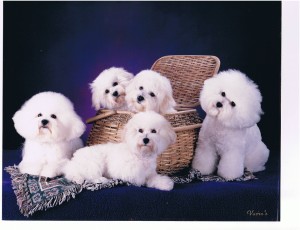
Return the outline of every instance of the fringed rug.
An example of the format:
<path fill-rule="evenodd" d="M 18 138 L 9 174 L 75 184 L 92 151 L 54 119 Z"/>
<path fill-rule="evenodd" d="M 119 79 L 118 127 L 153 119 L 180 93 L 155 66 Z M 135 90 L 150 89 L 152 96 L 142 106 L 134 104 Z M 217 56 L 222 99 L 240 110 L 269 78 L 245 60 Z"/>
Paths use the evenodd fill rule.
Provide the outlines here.
<path fill-rule="evenodd" d="M 129 186 L 134 184 L 117 179 L 111 179 L 104 183 L 90 183 L 86 182 L 81 185 L 69 181 L 63 177 L 57 177 L 49 179 L 49 178 L 20 173 L 18 167 L 15 165 L 4 168 L 11 176 L 12 182 L 12 187 L 16 196 L 18 205 L 21 213 L 25 216 L 28 217 L 37 211 L 42 210 L 47 210 L 47 209 L 61 204 L 66 201 L 68 201 L 73 198 L 84 189 L 92 191 L 108 188 L 112 188 L 116 186 Z M 181 184 L 190 183 L 194 181 L 199 181 L 206 182 L 210 181 L 221 182 L 228 182 L 228 180 L 215 175 L 211 175 L 203 176 L 198 170 L 192 169 L 184 176 L 171 176 L 171 179 L 177 184 Z M 257 178 L 250 172 L 246 170 L 245 171 L 242 177 L 230 181 L 245 181 Z"/>
<path fill-rule="evenodd" d="M 17 199 L 17 203 L 22 214 L 27 217 L 39 210 L 47 210 L 47 209 L 61 204 L 71 198 L 75 198 L 75 195 L 82 191 L 82 186 L 71 182 L 66 179 L 62 177 L 58 177 L 49 179 L 49 178 L 20 173 L 18 167 L 14 165 L 4 168 L 11 175 L 12 183 L 12 187 Z"/>

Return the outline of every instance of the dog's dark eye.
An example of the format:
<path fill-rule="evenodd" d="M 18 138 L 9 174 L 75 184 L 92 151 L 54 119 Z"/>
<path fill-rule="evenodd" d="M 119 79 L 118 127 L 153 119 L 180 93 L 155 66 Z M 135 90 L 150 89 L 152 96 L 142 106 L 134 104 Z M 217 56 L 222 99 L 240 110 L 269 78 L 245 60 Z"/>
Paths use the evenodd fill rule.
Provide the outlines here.
<path fill-rule="evenodd" d="M 113 85 L 113 86 L 117 86 L 118 84 L 118 82 L 114 82 Z"/>
<path fill-rule="evenodd" d="M 109 92 L 108 88 L 107 90 L 106 88 L 105 93 L 108 94 Z"/>
<path fill-rule="evenodd" d="M 232 107 L 235 107 L 236 106 L 235 102 L 231 101 L 233 102 L 230 103 Z"/>
<path fill-rule="evenodd" d="M 141 86 L 138 88 L 141 90 L 143 90 L 143 87 Z"/>
<path fill-rule="evenodd" d="M 42 115 L 40 112 L 37 116 L 37 117 L 41 117 Z"/>
<path fill-rule="evenodd" d="M 141 129 L 137 130 L 141 133 L 143 133 L 143 129 Z"/>
<path fill-rule="evenodd" d="M 152 97 L 155 97 L 155 94 L 152 92 L 151 92 L 148 94 Z"/>
<path fill-rule="evenodd" d="M 57 117 L 54 113 L 53 115 L 52 113 L 51 118 L 56 119 Z"/>
<path fill-rule="evenodd" d="M 152 128 L 151 133 L 157 133 L 157 132 L 154 128 L 153 130 Z"/>
<path fill-rule="evenodd" d="M 222 92 L 221 94 L 224 98 L 226 96 L 225 92 Z"/>

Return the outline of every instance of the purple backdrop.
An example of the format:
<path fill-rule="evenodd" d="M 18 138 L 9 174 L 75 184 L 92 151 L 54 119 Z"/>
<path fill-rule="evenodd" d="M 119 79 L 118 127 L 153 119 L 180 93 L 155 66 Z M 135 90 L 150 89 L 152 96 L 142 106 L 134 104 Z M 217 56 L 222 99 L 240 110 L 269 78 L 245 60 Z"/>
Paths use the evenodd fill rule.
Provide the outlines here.
<path fill-rule="evenodd" d="M 265 114 L 259 124 L 264 140 L 269 147 L 278 150 L 280 141 L 280 93 L 281 33 L 281 2 L 275 2 L 4 2 L 4 84 L 3 149 L 10 149 L 19 148 L 23 140 L 16 132 L 13 126 L 12 117 L 25 101 L 38 92 L 50 90 L 63 93 L 73 101 L 76 110 L 84 121 L 95 113 L 91 106 L 91 96 L 88 84 L 103 70 L 112 66 L 120 66 L 135 74 L 143 69 L 150 68 L 154 61 L 162 56 L 175 54 L 216 55 L 221 59 L 221 70 L 232 68 L 240 69 L 252 78 L 260 87 L 263 97 L 263 108 Z M 90 124 L 83 137 L 85 141 L 90 128 Z"/>

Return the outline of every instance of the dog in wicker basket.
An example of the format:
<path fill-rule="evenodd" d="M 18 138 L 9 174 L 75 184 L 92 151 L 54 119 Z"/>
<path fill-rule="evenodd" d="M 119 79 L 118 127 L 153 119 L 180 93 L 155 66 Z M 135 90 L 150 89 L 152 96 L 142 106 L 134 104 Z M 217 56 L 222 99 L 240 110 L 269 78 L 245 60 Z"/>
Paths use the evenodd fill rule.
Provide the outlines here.
<path fill-rule="evenodd" d="M 92 93 L 92 104 L 95 109 L 98 110 L 101 108 L 108 109 L 116 109 L 123 110 L 121 109 L 127 110 L 125 99 L 125 89 L 130 81 L 133 77 L 133 75 L 122 68 L 110 67 L 112 68 L 107 69 L 100 73 L 98 77 L 90 84 L 90 88 Z"/>
<path fill-rule="evenodd" d="M 157 156 L 163 152 L 170 145 L 176 142 L 176 135 L 170 123 L 161 115 L 152 111 L 136 113 L 128 122 L 125 126 L 123 132 L 123 141 L 120 143 L 112 143 L 100 144 L 82 148 L 75 152 L 73 157 L 65 166 L 63 171 L 66 178 L 77 183 L 81 184 L 85 181 L 95 183 L 103 183 L 107 182 L 107 178 L 118 179 L 132 183 L 138 186 L 144 185 L 150 187 L 162 190 L 172 190 L 174 183 L 169 177 L 157 174 L 156 169 L 157 164 L 156 162 Z"/>
<path fill-rule="evenodd" d="M 203 89 L 200 94 L 200 103 L 206 114 L 202 127 L 200 131 L 195 156 L 192 163 L 192 167 L 199 170 L 204 175 L 213 173 L 217 168 L 217 173 L 222 177 L 229 180 L 237 178 L 243 175 L 245 168 L 252 172 L 256 172 L 264 170 L 269 156 L 269 150 L 263 142 L 260 131 L 257 125 L 260 119 L 262 113 L 261 105 L 262 97 L 256 84 L 244 74 L 236 70 L 229 70 L 221 72 L 215 76 L 205 81 Z"/>
<path fill-rule="evenodd" d="M 157 72 L 150 70 L 143 70 L 135 76 L 126 89 L 126 95 L 125 99 L 130 110 L 135 112 L 148 111 L 154 111 L 161 114 L 172 113 L 177 111 L 173 108 L 177 105 L 173 97 L 173 93 L 170 81 L 168 79 Z"/>
<path fill-rule="evenodd" d="M 43 92 L 35 95 L 28 100 L 13 116 L 14 125 L 18 133 L 25 138 L 25 141 L 22 152 L 22 160 L 18 166 L 21 173 L 26 173 L 34 175 L 49 177 L 51 178 L 56 176 L 61 175 L 61 168 L 64 164 L 66 159 L 70 159 L 75 151 L 83 146 L 83 143 L 80 137 L 86 129 L 84 124 L 74 110 L 73 105 L 70 100 L 60 93 L 50 92 Z"/>

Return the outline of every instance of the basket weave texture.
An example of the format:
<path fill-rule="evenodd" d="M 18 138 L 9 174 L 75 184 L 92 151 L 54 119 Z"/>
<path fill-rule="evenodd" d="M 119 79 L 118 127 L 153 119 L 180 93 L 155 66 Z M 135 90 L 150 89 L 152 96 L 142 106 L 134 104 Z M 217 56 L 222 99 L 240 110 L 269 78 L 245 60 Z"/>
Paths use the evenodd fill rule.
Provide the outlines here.
<path fill-rule="evenodd" d="M 176 55 L 174 56 L 165 56 L 157 60 L 153 65 L 151 69 L 162 74 L 170 80 L 173 90 L 173 96 L 178 105 L 177 108 L 178 112 L 163 115 L 170 122 L 176 132 L 177 138 L 176 143 L 172 145 L 157 158 L 157 173 L 170 175 L 178 172 L 185 168 L 189 167 L 193 157 L 202 121 L 194 107 L 199 105 L 199 93 L 202 88 L 204 81 L 218 72 L 220 62 L 218 58 L 214 56 L 192 55 Z M 124 126 L 135 113 L 127 111 L 99 110 L 95 116 L 87 120 L 87 123 L 93 123 L 93 126 L 88 137 L 87 145 L 101 144 L 109 142 L 117 143 L 121 141 L 122 131 Z"/>
<path fill-rule="evenodd" d="M 173 91 L 173 96 L 179 108 L 180 107 L 187 108 L 191 108 L 195 107 L 199 105 L 199 93 L 203 87 L 203 83 L 207 78 L 211 77 L 217 73 L 220 66 L 220 62 L 218 58 L 214 56 L 190 55 L 177 55 L 173 56 L 166 56 L 162 57 L 156 61 L 153 65 L 151 69 L 162 74 L 164 76 L 168 77 L 171 82 L 172 87 Z"/>

